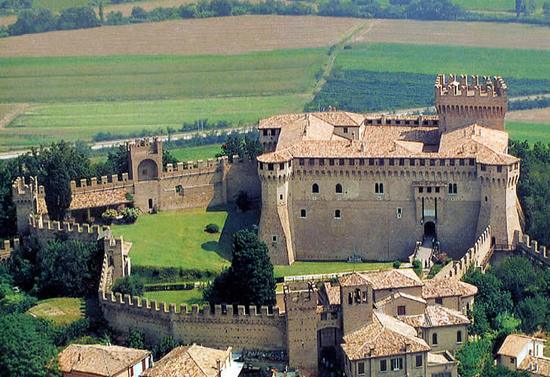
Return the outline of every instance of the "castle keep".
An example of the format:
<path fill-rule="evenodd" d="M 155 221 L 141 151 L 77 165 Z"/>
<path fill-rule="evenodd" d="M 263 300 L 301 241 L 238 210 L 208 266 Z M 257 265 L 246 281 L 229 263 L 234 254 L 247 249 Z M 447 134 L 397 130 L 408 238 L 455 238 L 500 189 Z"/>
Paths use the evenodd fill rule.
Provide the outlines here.
<path fill-rule="evenodd" d="M 438 115 L 409 117 L 401 116 L 373 116 L 342 112 L 331 112 L 281 115 L 262 120 L 259 125 L 260 141 L 266 153 L 258 157 L 258 172 L 262 187 L 262 210 L 259 234 L 269 247 L 274 264 L 290 264 L 297 260 L 344 260 L 358 257 L 364 260 L 405 260 L 415 249 L 417 242 L 434 245 L 456 259 L 460 258 L 488 226 L 492 227 L 492 243 L 500 248 L 511 249 L 515 231 L 521 231 L 516 186 L 519 176 L 519 159 L 508 154 L 508 136 L 504 129 L 504 118 L 507 107 L 507 86 L 501 78 L 474 78 L 438 75 L 435 85 L 435 105 Z"/>

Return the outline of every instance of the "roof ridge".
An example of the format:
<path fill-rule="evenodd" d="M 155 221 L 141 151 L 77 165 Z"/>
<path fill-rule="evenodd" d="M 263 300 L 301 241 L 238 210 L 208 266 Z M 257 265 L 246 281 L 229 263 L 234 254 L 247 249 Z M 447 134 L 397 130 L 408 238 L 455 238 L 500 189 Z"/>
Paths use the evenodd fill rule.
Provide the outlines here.
<path fill-rule="evenodd" d="M 186 351 L 190 358 L 201 371 L 203 374 L 203 375 L 207 377 L 208 375 L 207 373 L 200 364 L 193 356 L 191 352 L 188 352 L 194 347 L 199 347 L 195 344 L 191 345 Z"/>

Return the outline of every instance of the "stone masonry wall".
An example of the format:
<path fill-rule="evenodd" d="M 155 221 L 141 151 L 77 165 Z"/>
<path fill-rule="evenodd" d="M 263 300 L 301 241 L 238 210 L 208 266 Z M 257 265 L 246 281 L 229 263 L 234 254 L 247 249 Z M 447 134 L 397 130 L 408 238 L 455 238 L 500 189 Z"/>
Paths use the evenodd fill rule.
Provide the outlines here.
<path fill-rule="evenodd" d="M 546 246 L 539 246 L 537 241 L 531 240 L 529 235 L 525 235 L 521 236 L 519 232 L 516 232 L 516 238 L 518 239 L 517 246 L 517 251 L 522 255 L 527 257 L 533 261 L 541 265 L 541 266 L 550 267 L 550 252 Z"/>

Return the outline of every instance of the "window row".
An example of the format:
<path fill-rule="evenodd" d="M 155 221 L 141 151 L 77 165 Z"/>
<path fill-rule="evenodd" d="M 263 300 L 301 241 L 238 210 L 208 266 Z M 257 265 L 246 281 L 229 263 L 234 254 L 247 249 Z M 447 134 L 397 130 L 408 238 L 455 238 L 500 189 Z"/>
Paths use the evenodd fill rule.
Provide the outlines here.
<path fill-rule="evenodd" d="M 403 158 L 327 158 L 299 158 L 298 161 L 300 166 L 305 166 L 307 161 L 307 166 L 313 166 L 317 165 L 322 166 L 342 166 L 346 165 L 351 166 L 383 166 L 387 164 L 390 166 L 475 166 L 475 159 L 435 159 L 409 158 L 411 159 Z"/>
<path fill-rule="evenodd" d="M 418 192 L 420 193 L 424 193 L 425 190 L 428 193 L 433 193 L 431 192 L 439 193 L 440 191 L 440 187 L 433 187 L 427 186 L 429 187 L 418 187 Z"/>
<path fill-rule="evenodd" d="M 336 219 L 340 219 L 341 217 L 341 210 L 338 209 L 334 211 L 334 218 Z M 307 210 L 305 209 L 300 209 L 300 218 L 307 218 Z"/>
<path fill-rule="evenodd" d="M 382 183 L 375 183 L 374 188 L 374 192 L 378 194 L 383 194 L 384 192 L 384 184 Z M 320 193 L 320 189 L 319 184 L 315 183 L 312 185 L 311 192 L 315 194 L 316 194 Z M 338 183 L 338 184 L 335 185 L 335 193 L 339 194 L 343 193 L 343 189 L 342 185 Z"/>
<path fill-rule="evenodd" d="M 462 343 L 462 331 L 460 330 L 459 329 L 456 333 L 456 343 Z M 438 335 L 437 333 L 433 333 L 432 336 L 432 345 L 438 345 Z"/>

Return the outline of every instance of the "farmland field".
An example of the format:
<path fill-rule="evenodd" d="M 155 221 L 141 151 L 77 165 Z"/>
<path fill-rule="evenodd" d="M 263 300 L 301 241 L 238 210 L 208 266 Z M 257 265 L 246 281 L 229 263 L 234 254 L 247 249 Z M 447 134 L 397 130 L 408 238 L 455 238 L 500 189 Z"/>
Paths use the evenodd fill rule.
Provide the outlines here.
<path fill-rule="evenodd" d="M 502 11 L 506 11 L 515 12 L 515 5 L 514 1 L 506 0 L 453 0 L 454 3 L 460 6 L 464 9 L 473 10 L 481 10 Z"/>
<path fill-rule="evenodd" d="M 513 121 L 535 123 L 550 123 L 550 106 L 545 108 L 533 109 L 523 110 L 508 112 L 506 117 L 507 121 Z"/>
<path fill-rule="evenodd" d="M 117 26 L 106 26 L 90 29 L 59 31 L 39 34 L 25 35 L 0 39 L 0 56 L 87 56 L 110 55 L 159 55 L 240 54 L 252 51 L 262 51 L 329 46 L 337 42 L 348 32 L 364 21 L 359 19 L 306 16 L 237 16 L 216 18 L 180 20 Z"/>
<path fill-rule="evenodd" d="M 205 145 L 199 146 L 170 149 L 171 154 L 179 161 L 188 161 L 205 160 L 215 158 L 216 154 L 221 152 L 221 144 L 214 144 L 210 145 Z"/>
<path fill-rule="evenodd" d="M 550 143 L 550 118 L 546 124 L 534 123 L 521 122 L 509 121 L 506 122 L 506 128 L 509 133 L 511 139 L 520 141 L 527 140 L 531 144 L 539 141 L 545 143 Z"/>
<path fill-rule="evenodd" d="M 411 44 L 461 46 L 496 48 L 534 49 L 550 49 L 550 29 L 539 26 L 505 23 L 469 22 L 439 21 L 396 20 L 385 19 L 370 21 L 376 24 L 366 28 L 354 38 L 354 42 Z M 424 47 L 424 51 L 429 58 L 430 47 Z M 461 62 L 458 58 L 455 62 Z"/>

